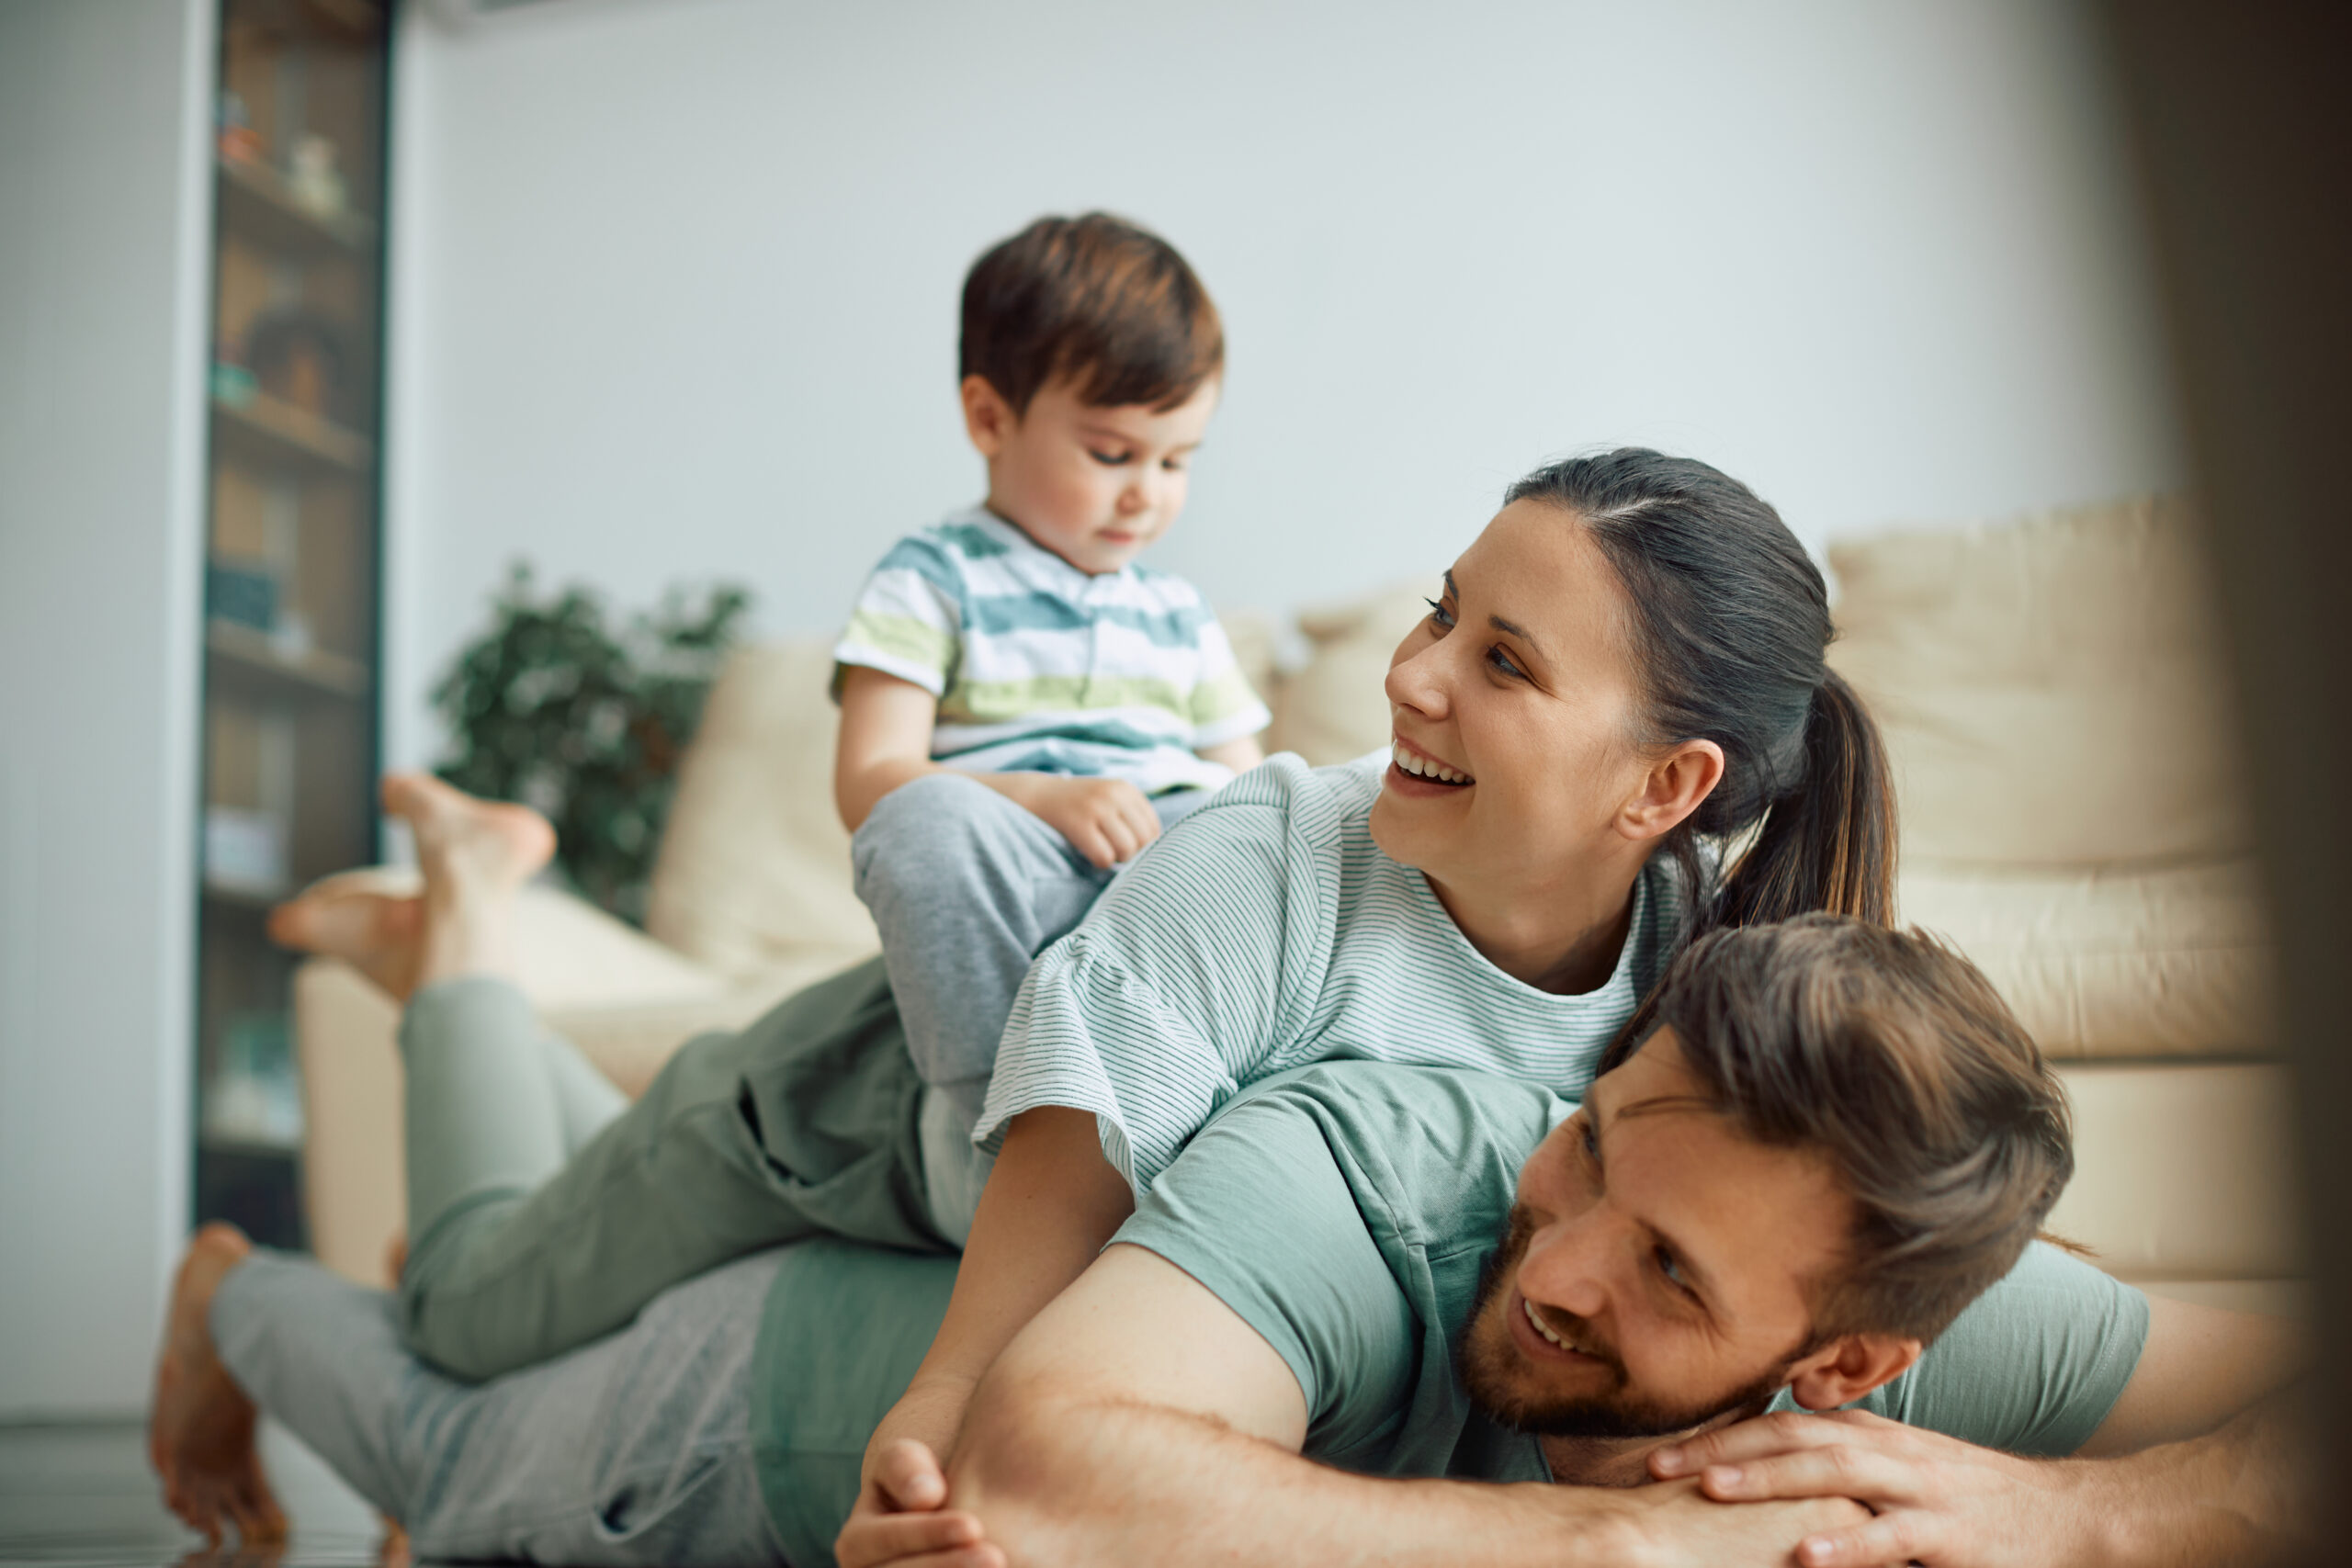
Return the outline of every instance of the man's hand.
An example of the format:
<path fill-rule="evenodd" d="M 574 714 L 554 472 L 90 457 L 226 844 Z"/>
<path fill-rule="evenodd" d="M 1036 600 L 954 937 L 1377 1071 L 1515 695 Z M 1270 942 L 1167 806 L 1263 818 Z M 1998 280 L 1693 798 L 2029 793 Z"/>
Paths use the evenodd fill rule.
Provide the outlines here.
<path fill-rule="evenodd" d="M 984 1541 L 980 1522 L 969 1512 L 945 1510 L 948 1487 L 935 1453 L 922 1443 L 903 1439 L 888 1444 L 874 1460 L 857 1502 L 836 1542 L 836 1556 L 841 1568 L 1006 1568 L 1002 1552 Z"/>
<path fill-rule="evenodd" d="M 1800 1544 L 1796 1560 L 1806 1568 L 1852 1568 L 1856 1565 L 1923 1562 L 1939 1568 L 1991 1568 L 2078 1560 L 2067 1544 L 2075 1527 L 2087 1525 L 2076 1495 L 2078 1469 L 2070 1464 L 2017 1458 L 1854 1410 L 1822 1416 L 1781 1414 L 1752 1420 L 1657 1451 L 1651 1470 L 1661 1477 L 1696 1476 L 1705 1495 L 1722 1502 L 1840 1495 L 1864 1504 L 1875 1517 L 1845 1529 L 1809 1536 Z"/>
<path fill-rule="evenodd" d="M 1131 783 L 1115 779 L 1006 773 L 977 776 L 1052 827 L 1094 866 L 1104 870 L 1134 857 L 1159 835 L 1160 823 L 1148 798 Z"/>

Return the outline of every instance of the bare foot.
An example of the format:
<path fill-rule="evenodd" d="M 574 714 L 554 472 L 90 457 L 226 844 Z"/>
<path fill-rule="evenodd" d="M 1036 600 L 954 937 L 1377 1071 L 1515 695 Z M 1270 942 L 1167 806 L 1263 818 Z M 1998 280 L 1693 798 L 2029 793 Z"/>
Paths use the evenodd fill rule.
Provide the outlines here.
<path fill-rule="evenodd" d="M 424 919 L 424 902 L 415 876 L 381 868 L 340 874 L 323 879 L 272 910 L 268 923 L 269 935 L 281 945 L 347 961 L 397 999 L 404 1000 L 414 988 Z"/>
<path fill-rule="evenodd" d="M 514 903 L 523 885 L 550 860 L 556 845 L 555 831 L 543 816 L 521 805 L 481 801 L 424 773 L 398 773 L 386 776 L 381 794 L 386 810 L 407 820 L 413 828 L 424 884 L 422 931 L 413 984 L 415 987 L 462 976 L 514 976 L 516 916 Z"/>
<path fill-rule="evenodd" d="M 214 1224 L 198 1232 L 179 1268 L 164 1329 L 149 1431 L 150 1461 L 163 1480 L 165 1503 L 175 1515 L 219 1548 L 225 1522 L 233 1525 L 245 1546 L 284 1540 L 287 1523 L 262 1471 L 255 1444 L 256 1410 L 220 1364 L 209 1333 L 208 1310 L 221 1280 L 251 1253 L 251 1243 L 232 1225 Z"/>
<path fill-rule="evenodd" d="M 428 896 L 443 874 L 485 886 L 519 887 L 547 863 L 557 847 L 553 828 L 542 815 L 521 804 L 486 801 L 465 794 L 429 773 L 404 773 L 387 774 L 380 788 L 384 810 L 409 822 L 414 832 L 420 863 L 424 869 Z"/>

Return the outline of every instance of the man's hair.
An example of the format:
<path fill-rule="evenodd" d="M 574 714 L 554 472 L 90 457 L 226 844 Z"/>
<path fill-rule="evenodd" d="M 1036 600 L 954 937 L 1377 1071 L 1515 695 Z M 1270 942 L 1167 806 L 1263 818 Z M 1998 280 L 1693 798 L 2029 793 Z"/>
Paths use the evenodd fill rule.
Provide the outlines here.
<path fill-rule="evenodd" d="M 1143 404 L 1163 411 L 1182 405 L 1222 369 L 1224 347 L 1220 318 L 1203 284 L 1179 253 L 1159 236 L 1121 219 L 1095 211 L 1076 218 L 1045 217 L 983 254 L 967 275 L 962 299 L 959 377 L 982 376 L 1019 416 L 1043 387 L 1067 378 L 1082 403 L 1099 408 Z"/>
<path fill-rule="evenodd" d="M 1720 930 L 1696 942 L 1671 968 L 1656 994 L 1651 1024 L 1671 1028 L 1705 1102 L 1761 1145 L 1812 1150 L 1826 1159 L 1856 1207 L 1843 1263 L 1811 1290 L 1816 1342 L 1860 1331 L 1932 1340 L 1970 1302 L 2010 1270 L 2073 1174 L 2070 1116 L 2063 1087 L 1988 980 L 1962 955 L 1924 932 L 1897 931 L 1849 918 L 1815 914 L 1777 923 Z M 1635 1049 L 1630 1031 L 1612 1046 L 1605 1066 L 1614 1066 Z"/>

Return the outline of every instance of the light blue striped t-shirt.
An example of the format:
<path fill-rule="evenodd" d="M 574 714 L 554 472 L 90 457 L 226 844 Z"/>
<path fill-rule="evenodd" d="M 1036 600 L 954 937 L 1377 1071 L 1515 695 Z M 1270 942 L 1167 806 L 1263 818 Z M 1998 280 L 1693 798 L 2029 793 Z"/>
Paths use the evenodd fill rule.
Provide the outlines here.
<path fill-rule="evenodd" d="M 900 540 L 870 576 L 833 655 L 838 666 L 867 666 L 920 686 L 940 699 L 930 756 L 944 765 L 975 773 L 1030 772 L 1124 778 L 1149 795 L 1179 788 L 1222 786 L 1232 773 L 1193 753 L 1262 730 L 1271 716 L 1242 674 L 1221 625 L 1195 589 L 1181 578 L 1136 564 L 1104 575 L 1082 572 L 984 509 L 973 509 Z"/>
<path fill-rule="evenodd" d="M 1373 840 L 1368 825 L 1386 752 L 1316 771 L 1290 753 L 1269 759 L 1169 830 L 1109 886 L 1079 926 L 1035 961 L 1011 1011 L 974 1140 L 993 1153 L 1011 1117 L 1045 1104 L 1090 1111 L 1100 1119 L 1104 1152 L 1141 1197 L 1199 1127 L 1244 1086 L 1310 1062 L 1346 1058 L 1487 1071 L 1580 1098 L 1607 1046 L 1671 959 L 1690 903 L 1668 856 L 1654 857 L 1636 881 L 1629 933 L 1613 971 L 1602 987 L 1577 996 L 1545 993 L 1502 972 L 1472 947 L 1419 873 L 1387 857 Z"/>

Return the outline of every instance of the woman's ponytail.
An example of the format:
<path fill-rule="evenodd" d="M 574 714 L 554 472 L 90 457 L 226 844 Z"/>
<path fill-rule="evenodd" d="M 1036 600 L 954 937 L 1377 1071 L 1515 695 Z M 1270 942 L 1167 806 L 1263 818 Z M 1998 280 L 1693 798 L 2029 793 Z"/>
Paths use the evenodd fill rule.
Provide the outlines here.
<path fill-rule="evenodd" d="M 1798 785 L 1770 805 L 1753 844 L 1741 856 L 1724 882 L 1710 925 L 1746 925 L 1777 921 L 1819 910 L 1887 926 L 1894 920 L 1896 850 L 1895 802 L 1891 773 L 1876 725 L 1857 694 L 1836 671 L 1827 669 L 1813 694 L 1804 730 L 1804 772 Z"/>

